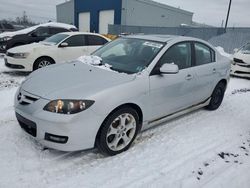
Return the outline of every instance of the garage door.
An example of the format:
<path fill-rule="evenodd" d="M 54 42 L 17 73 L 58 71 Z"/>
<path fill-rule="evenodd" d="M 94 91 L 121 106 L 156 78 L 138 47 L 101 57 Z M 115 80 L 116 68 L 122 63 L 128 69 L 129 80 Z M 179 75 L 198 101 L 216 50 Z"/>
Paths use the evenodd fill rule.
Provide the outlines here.
<path fill-rule="evenodd" d="M 99 33 L 103 34 L 107 34 L 108 32 L 108 25 L 110 24 L 114 24 L 114 10 L 106 10 L 104 11 L 100 11 L 99 14 Z"/>
<path fill-rule="evenodd" d="M 80 13 L 79 16 L 79 31 L 85 32 L 89 32 L 90 30 L 90 12 L 83 12 L 85 13 Z"/>

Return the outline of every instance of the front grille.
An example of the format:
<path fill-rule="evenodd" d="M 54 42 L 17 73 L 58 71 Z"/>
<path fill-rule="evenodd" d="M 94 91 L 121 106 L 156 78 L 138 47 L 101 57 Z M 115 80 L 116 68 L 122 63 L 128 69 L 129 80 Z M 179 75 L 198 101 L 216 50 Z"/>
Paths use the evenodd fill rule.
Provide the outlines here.
<path fill-rule="evenodd" d="M 26 132 L 34 137 L 38 136 L 37 135 L 37 128 L 36 123 L 25 118 L 17 113 L 16 112 L 16 117 L 19 123 L 19 124 L 24 131 L 26 131 Z"/>
<path fill-rule="evenodd" d="M 234 62 L 239 63 L 246 64 L 243 60 L 235 58 L 234 59 L 233 58 Z"/>
<path fill-rule="evenodd" d="M 250 72 L 237 71 L 234 72 L 237 74 L 250 74 Z"/>
<path fill-rule="evenodd" d="M 250 68 L 250 64 L 247 65 L 243 64 L 245 65 L 241 64 L 236 64 L 239 66 L 243 67 Z"/>
<path fill-rule="evenodd" d="M 25 67 L 21 65 L 19 65 L 9 64 L 6 58 L 4 59 L 5 61 L 6 68 L 7 67 L 14 69 L 24 69 Z"/>
<path fill-rule="evenodd" d="M 19 104 L 24 105 L 28 105 L 33 103 L 37 101 L 40 97 L 30 94 L 26 92 L 19 92 L 18 96 L 17 94 L 17 99 L 19 102 Z"/>

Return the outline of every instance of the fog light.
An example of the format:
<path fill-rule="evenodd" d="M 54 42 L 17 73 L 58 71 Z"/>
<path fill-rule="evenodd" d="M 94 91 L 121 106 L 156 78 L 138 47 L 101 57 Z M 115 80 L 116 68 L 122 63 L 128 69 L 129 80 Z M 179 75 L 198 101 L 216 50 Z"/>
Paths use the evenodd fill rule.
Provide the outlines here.
<path fill-rule="evenodd" d="M 64 144 L 67 143 L 68 139 L 68 137 L 66 136 L 52 135 L 54 134 L 45 133 L 45 140 L 53 142 L 58 143 Z"/>

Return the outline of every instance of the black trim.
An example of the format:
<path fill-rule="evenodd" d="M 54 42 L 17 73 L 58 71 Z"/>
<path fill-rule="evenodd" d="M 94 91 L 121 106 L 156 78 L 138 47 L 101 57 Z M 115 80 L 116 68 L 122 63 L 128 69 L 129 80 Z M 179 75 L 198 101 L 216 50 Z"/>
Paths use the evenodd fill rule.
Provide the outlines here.
<path fill-rule="evenodd" d="M 37 133 L 37 128 L 36 123 L 27 119 L 20 115 L 21 114 L 16 113 L 16 117 L 19 123 L 19 124 L 24 131 L 26 131 L 26 132 L 34 137 L 36 137 Z"/>

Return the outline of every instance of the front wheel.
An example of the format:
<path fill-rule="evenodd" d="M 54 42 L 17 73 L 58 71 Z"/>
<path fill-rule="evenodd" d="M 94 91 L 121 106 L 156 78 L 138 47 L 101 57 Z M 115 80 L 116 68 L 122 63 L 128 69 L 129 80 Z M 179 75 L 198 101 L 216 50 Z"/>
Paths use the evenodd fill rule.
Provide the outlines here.
<path fill-rule="evenodd" d="M 209 104 L 206 108 L 209 110 L 214 110 L 218 109 L 221 104 L 223 100 L 226 87 L 224 83 L 220 82 L 219 82 L 215 88 L 212 94 L 211 99 Z"/>
<path fill-rule="evenodd" d="M 102 126 L 97 137 L 96 144 L 97 148 L 103 153 L 109 155 L 115 155 L 127 150 L 129 148 L 136 137 L 140 129 L 139 126 L 139 120 L 138 113 L 134 109 L 129 107 L 125 107 L 125 108 L 120 109 L 108 116 L 102 125 Z"/>
<path fill-rule="evenodd" d="M 35 70 L 48 66 L 52 64 L 54 64 L 53 60 L 49 58 L 45 57 L 41 57 L 43 58 L 40 58 L 37 60 L 36 61 L 34 64 L 34 66 L 33 70 Z"/>

